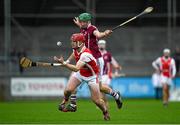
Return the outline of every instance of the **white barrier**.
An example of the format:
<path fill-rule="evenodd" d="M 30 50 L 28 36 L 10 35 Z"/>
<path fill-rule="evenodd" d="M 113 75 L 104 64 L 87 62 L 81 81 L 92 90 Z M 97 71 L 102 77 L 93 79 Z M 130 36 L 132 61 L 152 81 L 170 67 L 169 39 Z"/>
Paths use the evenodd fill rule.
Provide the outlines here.
<path fill-rule="evenodd" d="M 11 78 L 11 95 L 14 96 L 62 96 L 67 80 L 66 78 L 58 78 L 54 77 L 46 78 L 45 77 L 41 78 L 35 78 L 31 77 L 33 78 Z"/>

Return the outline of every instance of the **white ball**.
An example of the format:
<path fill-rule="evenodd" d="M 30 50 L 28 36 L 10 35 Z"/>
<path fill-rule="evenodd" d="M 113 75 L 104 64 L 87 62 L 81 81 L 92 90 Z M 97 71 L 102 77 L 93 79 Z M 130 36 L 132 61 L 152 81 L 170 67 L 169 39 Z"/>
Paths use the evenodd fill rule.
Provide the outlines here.
<path fill-rule="evenodd" d="M 57 46 L 61 46 L 62 44 L 61 40 L 60 42 L 59 40 L 57 43 Z"/>

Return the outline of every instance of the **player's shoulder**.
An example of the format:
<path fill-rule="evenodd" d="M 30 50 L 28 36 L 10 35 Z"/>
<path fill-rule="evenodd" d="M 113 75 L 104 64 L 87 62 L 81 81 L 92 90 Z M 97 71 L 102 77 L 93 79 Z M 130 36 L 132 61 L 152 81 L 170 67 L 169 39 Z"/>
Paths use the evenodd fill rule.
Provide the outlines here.
<path fill-rule="evenodd" d="M 163 55 L 162 57 L 158 57 L 157 60 L 162 60 L 163 59 Z"/>
<path fill-rule="evenodd" d="M 91 54 L 92 53 L 90 49 L 88 48 L 87 48 L 82 52 L 85 53 L 90 53 Z"/>
<path fill-rule="evenodd" d="M 87 50 L 82 52 L 81 57 L 81 58 L 86 59 L 94 59 L 94 58 L 90 50 L 88 48 Z"/>
<path fill-rule="evenodd" d="M 90 49 L 86 48 L 82 53 L 83 56 L 88 56 L 92 55 L 92 53 Z"/>
<path fill-rule="evenodd" d="M 90 29 L 96 29 L 98 28 L 94 25 L 90 25 L 89 28 Z"/>
<path fill-rule="evenodd" d="M 111 52 L 107 51 L 106 52 L 105 54 L 109 56 L 111 56 Z"/>
<path fill-rule="evenodd" d="M 159 61 L 159 63 L 162 61 L 162 57 L 159 57 L 155 59 L 154 62 L 158 63 Z"/>
<path fill-rule="evenodd" d="M 175 62 L 175 60 L 172 56 L 171 58 L 171 61 L 174 62 Z"/>

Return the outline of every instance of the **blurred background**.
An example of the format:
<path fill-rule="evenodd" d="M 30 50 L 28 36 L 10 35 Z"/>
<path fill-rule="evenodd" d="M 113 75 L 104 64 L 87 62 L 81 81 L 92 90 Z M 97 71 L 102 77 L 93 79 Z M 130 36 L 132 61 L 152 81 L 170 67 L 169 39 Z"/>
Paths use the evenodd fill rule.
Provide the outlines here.
<path fill-rule="evenodd" d="M 147 6 L 154 6 L 154 11 L 150 14 L 141 17 L 114 32 L 111 36 L 107 38 L 107 48 L 121 65 L 126 76 L 127 77 L 112 79 L 112 86 L 120 90 L 125 97 L 141 97 L 154 98 L 154 91 L 151 80 L 151 76 L 154 71 L 152 67 L 152 61 L 161 56 L 164 48 L 170 48 L 174 56 L 177 52 L 176 51 L 180 46 L 180 0 L 27 0 L 0 0 L 0 80 L 0 100 L 8 100 L 38 97 L 43 98 L 47 96 L 53 96 L 51 97 L 61 96 L 65 85 L 70 74 L 70 71 L 62 68 L 35 68 L 23 69 L 19 67 L 19 57 L 26 56 L 36 61 L 46 61 L 53 62 L 53 55 L 63 55 L 66 59 L 72 51 L 70 45 L 70 37 L 72 33 L 79 32 L 79 30 L 73 22 L 73 18 L 84 12 L 90 12 L 93 16 L 92 23 L 97 26 L 100 31 L 103 31 L 108 28 L 111 28 L 142 12 Z M 89 97 L 85 93 L 86 86 L 79 91 L 79 96 Z M 180 86 L 180 81 L 178 77 L 175 80 L 175 87 Z M 56 46 L 57 41 L 63 42 L 61 47 Z M 51 90 L 55 90 L 50 94 L 46 94 Z M 56 91 L 61 91 L 57 95 Z"/>

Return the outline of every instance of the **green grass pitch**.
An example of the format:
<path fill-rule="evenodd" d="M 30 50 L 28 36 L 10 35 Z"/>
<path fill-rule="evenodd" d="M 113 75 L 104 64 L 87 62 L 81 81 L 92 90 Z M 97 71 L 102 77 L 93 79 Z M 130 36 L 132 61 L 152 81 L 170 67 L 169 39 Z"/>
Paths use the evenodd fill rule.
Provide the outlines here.
<path fill-rule="evenodd" d="M 58 101 L 26 101 L 4 102 L 0 102 L 0 123 L 14 123 L 18 124 L 23 123 L 29 123 L 52 124 L 56 123 L 61 124 L 67 123 L 68 124 L 121 124 L 129 124 L 133 123 L 140 124 L 138 123 L 147 124 L 145 123 L 151 124 L 158 123 L 162 124 L 167 123 L 180 123 L 180 102 L 171 102 L 168 107 L 163 107 L 161 101 L 154 100 L 148 99 L 125 99 L 124 102 L 123 108 L 120 110 L 117 109 L 114 101 L 112 100 L 109 101 L 110 105 L 110 111 L 111 121 L 104 121 L 102 114 L 90 100 L 78 100 L 78 111 L 74 113 L 64 113 L 57 110 Z"/>

